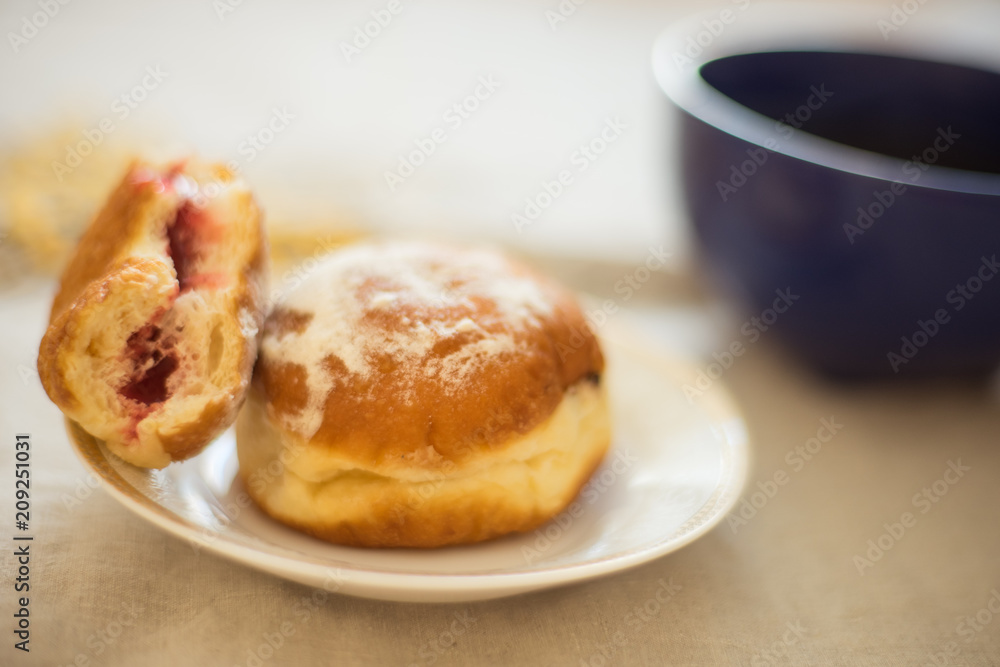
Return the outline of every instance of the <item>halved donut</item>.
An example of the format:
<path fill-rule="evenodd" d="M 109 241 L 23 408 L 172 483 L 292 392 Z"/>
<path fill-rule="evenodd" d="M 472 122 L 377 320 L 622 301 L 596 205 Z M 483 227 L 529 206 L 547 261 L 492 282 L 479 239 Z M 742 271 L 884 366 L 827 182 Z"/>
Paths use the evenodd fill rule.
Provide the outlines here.
<path fill-rule="evenodd" d="M 38 364 L 41 382 L 54 404 L 91 434 L 106 441 L 112 452 L 134 465 L 157 468 L 194 455 L 233 422 L 246 395 L 264 315 L 267 250 L 259 210 L 248 188 L 223 167 L 188 161 L 161 167 L 135 162 L 80 240 L 62 279 L 51 310 L 50 325 L 41 343 Z"/>

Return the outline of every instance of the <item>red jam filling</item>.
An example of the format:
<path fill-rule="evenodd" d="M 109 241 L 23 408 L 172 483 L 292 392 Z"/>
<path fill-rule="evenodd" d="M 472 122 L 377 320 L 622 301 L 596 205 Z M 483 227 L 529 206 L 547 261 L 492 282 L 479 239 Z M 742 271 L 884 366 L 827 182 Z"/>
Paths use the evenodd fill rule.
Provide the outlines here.
<path fill-rule="evenodd" d="M 204 251 L 207 246 L 224 242 L 220 231 L 206 211 L 189 200 L 184 202 L 177 211 L 175 218 L 167 228 L 167 252 L 173 262 L 181 292 L 197 289 L 211 289 L 224 288 L 230 279 L 222 272 L 205 270 L 212 267 L 204 266 Z"/>
<path fill-rule="evenodd" d="M 172 354 L 162 357 L 140 377 L 126 384 L 119 392 L 123 397 L 148 405 L 164 402 L 169 396 L 166 385 L 168 377 L 178 368 L 177 358 Z"/>
<path fill-rule="evenodd" d="M 163 402 L 168 398 L 167 381 L 170 376 L 178 367 L 177 357 L 172 350 L 172 341 L 160 341 L 162 330 L 153 324 L 148 324 L 131 335 L 126 346 L 126 356 L 133 364 L 132 378 L 119 390 L 119 394 L 126 398 L 148 406 Z"/>
<path fill-rule="evenodd" d="M 203 222 L 203 214 L 190 202 L 185 202 L 178 210 L 174 222 L 167 227 L 168 247 L 168 252 L 174 264 L 180 289 L 182 292 L 192 288 L 192 279 L 196 277 L 194 273 L 194 265 L 200 259 L 199 246 L 200 239 L 199 228 Z"/>
<path fill-rule="evenodd" d="M 213 289 L 224 287 L 228 281 L 222 273 L 203 270 L 214 267 L 203 267 L 207 245 L 224 243 L 224 231 L 202 206 L 196 205 L 193 197 L 192 186 L 197 191 L 192 179 L 182 175 L 187 162 L 183 160 L 172 164 L 160 172 L 146 167 L 136 168 L 131 175 L 131 183 L 139 188 L 151 187 L 156 194 L 171 192 L 177 196 L 179 205 L 174 217 L 166 226 L 166 253 L 172 260 L 181 292 L 200 288 Z M 179 178 L 184 180 L 185 184 L 182 188 Z"/>

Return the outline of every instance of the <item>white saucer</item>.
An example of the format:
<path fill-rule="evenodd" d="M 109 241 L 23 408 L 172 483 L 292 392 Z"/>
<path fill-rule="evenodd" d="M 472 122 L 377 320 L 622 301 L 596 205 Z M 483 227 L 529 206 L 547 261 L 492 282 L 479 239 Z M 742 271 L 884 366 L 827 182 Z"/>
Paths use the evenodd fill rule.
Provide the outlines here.
<path fill-rule="evenodd" d="M 74 423 L 67 422 L 68 432 L 78 454 L 118 500 L 135 513 L 188 542 L 196 552 L 206 551 L 298 582 L 353 596 L 411 602 L 453 602 L 495 598 L 588 580 L 642 564 L 687 545 L 721 521 L 740 496 L 748 466 L 748 443 L 744 422 L 718 385 L 690 404 L 681 386 L 694 383 L 695 369 L 667 360 L 610 332 L 600 332 L 608 363 L 607 373 L 616 433 L 608 457 L 578 498 L 576 506 L 534 532 L 477 545 L 434 550 L 362 549 L 336 546 L 308 537 L 271 520 L 251 503 L 237 477 L 234 433 L 230 430 L 196 458 L 160 471 L 141 470 L 121 461 Z"/>

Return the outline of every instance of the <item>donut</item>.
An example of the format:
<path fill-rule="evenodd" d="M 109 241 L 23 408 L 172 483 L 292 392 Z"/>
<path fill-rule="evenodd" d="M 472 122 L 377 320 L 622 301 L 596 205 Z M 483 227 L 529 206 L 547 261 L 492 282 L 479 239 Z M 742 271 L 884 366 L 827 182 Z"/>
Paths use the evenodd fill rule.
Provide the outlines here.
<path fill-rule="evenodd" d="M 140 467 L 160 468 L 198 453 L 234 421 L 248 390 L 264 317 L 267 250 L 259 210 L 249 189 L 224 167 L 189 160 L 162 166 L 135 161 L 85 232 L 62 275 L 39 350 L 38 371 L 44 390 L 62 412 L 127 462 Z"/>
<path fill-rule="evenodd" d="M 410 242 L 392 241 L 347 247 L 302 270 L 307 276 L 278 299 L 267 319 L 248 400 L 237 421 L 238 472 L 251 498 L 271 517 L 298 530 L 337 544 L 365 547 L 434 547 L 473 543 L 536 528 L 567 507 L 603 459 L 610 442 L 610 421 L 603 378 L 603 354 L 572 293 L 495 251 Z"/>

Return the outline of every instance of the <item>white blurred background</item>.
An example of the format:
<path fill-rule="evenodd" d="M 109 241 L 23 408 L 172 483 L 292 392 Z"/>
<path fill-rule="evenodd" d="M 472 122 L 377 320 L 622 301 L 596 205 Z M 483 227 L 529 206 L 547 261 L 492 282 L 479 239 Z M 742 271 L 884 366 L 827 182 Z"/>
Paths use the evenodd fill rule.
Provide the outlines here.
<path fill-rule="evenodd" d="M 723 0 L 715 3 L 590 0 L 463 2 L 456 0 L 361 0 L 350 2 L 235 0 L 94 0 L 5 0 L 0 7 L 5 43 L 0 49 L 0 146 L 9 156 L 29 152 L 36 165 L 36 187 L 58 191 L 120 169 L 116 152 L 138 146 L 167 155 L 194 151 L 211 160 L 237 160 L 274 224 L 334 226 L 345 222 L 365 228 L 460 239 L 491 240 L 533 252 L 634 262 L 646 255 L 649 244 L 664 245 L 680 263 L 690 250 L 676 193 L 669 108 L 650 74 L 650 50 L 656 34 L 672 20 L 697 11 L 758 7 L 752 0 Z M 562 170 L 571 170 L 573 182 L 530 224 L 518 231 L 511 219 Z M 414 173 L 391 190 L 384 176 L 439 127 L 446 138 Z M 979 3 L 927 3 L 911 20 L 926 27 L 949 16 L 996 12 Z M 114 130 L 60 182 L 53 161 L 65 164 L 72 147 L 99 131 L 103 119 L 110 119 Z M 449 109 L 474 94 L 482 76 L 499 84 L 458 127 Z M 582 158 L 578 148 L 599 136 L 609 118 L 625 126 L 597 159 Z M 277 133 L 264 132 L 277 109 L 294 117 Z M 122 100 L 147 78 L 141 102 Z M 872 2 L 862 5 L 889 14 L 893 2 Z M 271 139 L 260 151 L 252 147 L 248 138 Z M 146 76 L 149 70 L 164 72 L 159 82 Z M 374 37 L 357 37 L 367 27 Z"/>

